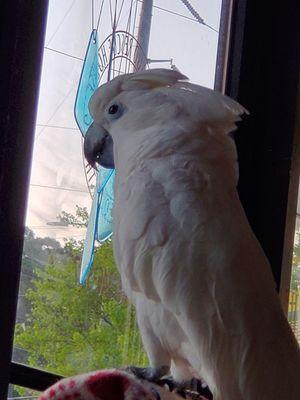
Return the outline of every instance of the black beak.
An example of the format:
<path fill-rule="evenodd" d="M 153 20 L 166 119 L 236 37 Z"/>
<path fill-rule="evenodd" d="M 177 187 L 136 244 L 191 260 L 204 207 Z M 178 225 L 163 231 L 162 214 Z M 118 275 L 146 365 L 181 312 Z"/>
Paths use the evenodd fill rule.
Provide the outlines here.
<path fill-rule="evenodd" d="M 113 141 L 111 135 L 103 127 L 99 125 L 94 122 L 89 128 L 84 139 L 84 153 L 87 160 L 90 165 L 94 168 L 96 163 L 97 163 L 106 168 L 114 169 L 113 145 Z"/>

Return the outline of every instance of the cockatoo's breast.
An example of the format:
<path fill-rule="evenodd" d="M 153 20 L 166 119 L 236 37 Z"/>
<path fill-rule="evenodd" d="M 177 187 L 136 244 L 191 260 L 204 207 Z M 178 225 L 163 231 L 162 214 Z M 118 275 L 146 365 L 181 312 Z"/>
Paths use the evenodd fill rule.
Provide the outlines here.
<path fill-rule="evenodd" d="M 225 203 L 224 194 L 222 201 L 216 201 L 218 185 L 214 183 L 211 171 L 201 160 L 198 155 L 184 154 L 174 152 L 164 157 L 157 157 L 145 159 L 132 166 L 129 173 L 124 169 L 116 170 L 114 218 L 115 223 L 114 232 L 114 249 L 124 286 L 126 291 L 142 291 L 151 299 L 156 300 L 163 295 L 168 296 L 168 285 L 173 292 L 173 283 L 179 284 L 178 292 L 185 290 L 185 279 L 175 279 L 180 276 L 191 278 L 189 274 L 195 274 L 197 280 L 197 268 L 188 267 L 199 263 L 208 256 L 207 242 L 206 237 L 210 229 L 207 221 L 222 212 Z M 204 280 L 199 286 L 199 291 L 204 284 Z"/>
<path fill-rule="evenodd" d="M 273 280 L 266 260 L 248 224 L 236 191 L 236 176 L 233 168 L 227 168 L 227 155 L 220 157 L 220 161 L 215 163 L 214 149 L 206 148 L 206 157 L 201 158 L 201 142 L 199 148 L 200 153 L 174 151 L 164 156 L 139 159 L 131 158 L 124 168 L 116 168 L 114 219 L 114 248 L 116 260 L 122 279 L 123 286 L 128 296 L 132 298 L 133 292 L 140 292 L 153 301 L 162 301 L 166 307 L 170 306 L 176 314 L 181 314 L 181 307 L 189 308 L 192 315 L 196 310 L 199 299 L 212 299 L 206 302 L 204 319 L 209 320 L 217 317 L 226 325 L 225 319 L 231 320 L 237 306 L 243 311 L 253 307 L 255 301 L 261 304 L 268 290 L 274 291 Z M 257 284 L 254 270 L 260 271 L 260 279 L 264 281 L 266 289 L 262 294 Z M 245 329 L 246 321 L 239 319 L 233 327 L 241 334 Z M 238 292 L 239 303 L 230 303 L 232 287 Z M 215 298 L 220 295 L 217 305 L 223 309 L 223 295 L 227 300 L 227 305 L 223 312 L 216 310 Z M 258 321 L 248 319 L 248 323 L 257 325 Z M 254 267 L 250 259 L 260 260 Z M 196 288 L 190 297 L 186 295 L 192 288 Z M 248 302 L 255 292 L 255 300 Z"/>

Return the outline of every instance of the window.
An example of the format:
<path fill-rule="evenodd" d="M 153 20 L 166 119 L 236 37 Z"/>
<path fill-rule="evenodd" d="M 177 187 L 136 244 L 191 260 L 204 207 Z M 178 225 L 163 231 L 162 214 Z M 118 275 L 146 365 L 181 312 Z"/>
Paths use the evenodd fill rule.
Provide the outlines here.
<path fill-rule="evenodd" d="M 19 399 L 26 400 L 37 400 L 40 394 L 40 392 L 33 390 L 28 389 L 20 386 L 13 385 L 9 385 L 7 400 L 15 400 Z"/>
<path fill-rule="evenodd" d="M 71 374 L 85 370 L 131 362 L 145 364 L 145 358 L 135 324 L 134 313 L 121 293 L 117 274 L 114 268 L 109 244 L 105 244 L 102 252 L 98 250 L 95 264 L 86 286 L 80 287 L 77 283 L 82 248 L 80 242 L 84 235 L 86 220 L 86 209 L 90 208 L 91 200 L 86 175 L 81 154 L 81 138 L 73 117 L 73 104 L 87 43 L 92 26 L 97 26 L 102 1 L 94 1 L 89 8 L 86 1 L 60 1 L 50 0 L 47 25 L 30 186 L 22 262 L 22 268 L 13 356 L 14 363 L 10 365 L 10 349 L 15 304 L 12 295 L 16 293 L 21 244 L 20 233 L 24 212 L 23 207 L 10 210 L 4 188 L 1 200 L 9 218 L 1 226 L 2 232 L 8 232 L 4 248 L 4 285 L 0 295 L 9 317 L 1 315 L 5 328 L 0 334 L 6 350 L 0 357 L 2 373 L 0 394 L 7 392 L 7 381 L 39 391 L 57 378 L 54 374 Z M 293 115 L 286 113 L 281 122 L 285 125 L 284 138 L 278 133 L 279 127 L 272 127 L 272 117 L 268 115 L 261 116 L 268 100 L 278 112 L 278 104 L 273 104 L 273 95 L 263 81 L 279 91 L 278 98 L 283 102 L 294 99 L 294 91 L 282 89 L 295 86 L 293 71 L 282 76 L 283 84 L 277 87 L 271 74 L 261 74 L 261 64 L 269 71 L 277 50 L 289 45 L 293 50 L 292 22 L 281 34 L 288 39 L 283 46 L 280 38 L 275 47 L 267 46 L 269 34 L 276 32 L 275 22 L 267 31 L 262 21 L 268 13 L 263 7 L 257 8 L 248 2 L 204 1 L 198 11 L 207 25 L 199 24 L 180 1 L 154 1 L 149 56 L 156 65 L 168 67 L 174 65 L 188 75 L 194 82 L 212 87 L 214 83 L 220 15 L 222 10 L 221 26 L 222 36 L 219 42 L 218 66 L 225 66 L 228 55 L 227 79 L 223 86 L 228 94 L 238 98 L 255 116 L 242 129 L 237 139 L 241 169 L 240 194 L 249 218 L 271 261 L 275 277 L 280 276 L 285 209 L 287 201 L 288 165 L 280 164 L 281 175 L 276 175 L 277 184 L 268 167 L 281 157 L 280 148 L 285 147 L 285 157 L 290 159 L 291 147 L 282 145 L 292 140 L 293 133 L 290 127 Z M 17 132 L 26 150 L 23 154 L 17 144 L 13 141 L 17 169 L 13 169 L 6 158 L 6 185 L 11 201 L 19 195 L 24 205 L 26 177 L 14 171 L 28 171 L 30 143 L 33 114 L 26 120 L 21 120 L 23 128 L 7 126 L 6 135 Z M 45 5 L 36 6 L 34 11 L 28 3 L 21 11 L 12 6 L 7 19 L 23 29 L 22 41 L 29 37 L 38 48 L 42 40 L 41 25 L 31 23 L 37 28 L 34 32 L 24 25 L 24 16 L 28 16 L 27 21 L 44 21 Z M 99 25 L 100 43 L 109 35 L 110 9 L 103 8 L 103 18 Z M 28 86 L 22 89 L 30 98 L 29 87 L 35 92 L 37 85 L 29 72 L 30 68 L 24 63 Z M 27 106 L 34 111 L 34 101 L 23 102 L 18 115 L 11 113 L 18 121 Z M 269 133 L 273 129 L 276 147 L 272 154 L 268 153 Z M 283 59 L 274 67 L 290 71 L 291 61 Z M 265 216 L 270 208 L 270 196 L 277 209 L 277 215 Z M 26 42 L 28 55 L 39 53 L 33 46 Z M 15 363 L 23 363 L 48 372 L 37 372 Z M 39 58 L 32 58 L 32 66 L 38 75 Z M 20 44 L 17 52 L 28 62 Z M 100 352 L 103 340 L 110 351 Z M 227 36 L 226 25 L 231 27 L 230 43 Z M 15 97 L 21 91 L 15 79 Z M 138 16 L 140 12 L 140 2 L 136 2 Z M 103 301 L 99 307 L 98 298 L 100 294 Z M 16 21 L 14 15 L 24 15 Z M 257 97 L 259 90 L 265 95 Z M 269 184 L 269 194 L 264 182 Z M 14 282 L 11 276 L 12 270 L 15 275 Z M 254 30 L 253 17 L 257 23 Z M 116 334 L 115 326 L 120 327 Z"/>
<path fill-rule="evenodd" d="M 75 98 L 84 58 L 91 30 L 98 25 L 100 67 L 109 57 L 109 36 L 112 29 L 109 2 L 94 1 L 73 1 L 61 2 L 50 0 L 49 5 L 43 56 L 42 71 L 34 143 L 22 260 L 22 267 L 12 361 L 61 375 L 67 375 L 99 368 L 129 364 L 145 364 L 146 360 L 137 328 L 133 309 L 127 302 L 121 290 L 119 279 L 113 260 L 111 245 L 108 241 L 96 253 L 94 264 L 87 282 L 83 287 L 78 284 L 82 244 L 86 232 L 87 213 L 91 206 L 94 181 L 82 158 L 82 141 L 73 113 Z M 189 76 L 192 81 L 212 88 L 214 83 L 221 5 L 221 1 L 205 2 L 199 11 L 203 22 L 181 2 L 165 1 L 154 2 L 148 55 L 150 68 L 156 67 L 177 68 Z M 128 30 L 136 36 L 142 4 L 138 2 L 118 2 L 118 30 Z M 114 64 L 123 72 L 133 71 L 125 65 Z M 107 69 L 102 76 L 104 82 L 107 75 Z M 116 71 L 112 69 L 112 76 L 117 75 Z M 15 388 L 20 394 L 25 392 Z M 121 32 L 118 39 L 122 40 Z"/>
<path fill-rule="evenodd" d="M 299 225 L 299 215 L 297 212 L 296 225 L 295 236 L 295 240 L 293 252 L 293 256 L 291 276 L 291 280 L 289 298 L 288 315 L 288 319 L 295 335 L 300 345 L 300 247 L 299 236 L 300 232 Z"/>
<path fill-rule="evenodd" d="M 74 118 L 74 103 L 87 45 L 92 29 L 98 23 L 100 74 L 103 83 L 107 77 L 112 26 L 111 19 L 115 15 L 108 2 L 96 2 L 77 1 L 61 2 L 50 0 L 49 5 L 33 156 L 22 261 L 22 268 L 14 346 L 13 361 L 39 368 L 63 375 L 69 375 L 106 367 L 146 364 L 146 359 L 136 325 L 134 312 L 121 290 L 119 276 L 113 260 L 111 243 L 107 242 L 97 250 L 90 276 L 86 284 L 82 286 L 78 284 L 80 263 L 87 222 L 87 211 L 91 208 L 94 179 L 90 180 L 92 172 L 83 159 L 81 135 Z M 149 46 L 150 67 L 168 67 L 179 68 L 196 82 L 213 88 L 214 81 L 220 11 L 220 0 L 203 4 L 202 12 L 209 24 L 200 24 L 188 11 L 182 1 L 157 1 L 153 7 Z M 123 33 L 126 29 L 138 38 L 137 28 L 131 30 L 130 26 L 138 26 L 142 7 L 137 1 L 133 6 L 130 2 L 118 3 L 116 10 L 118 21 L 116 39 L 116 54 L 127 52 L 127 58 L 119 62 L 117 56 L 112 65 L 111 78 L 118 74 L 117 68 L 124 72 L 132 71 L 133 67 L 126 64 L 132 50 Z"/>

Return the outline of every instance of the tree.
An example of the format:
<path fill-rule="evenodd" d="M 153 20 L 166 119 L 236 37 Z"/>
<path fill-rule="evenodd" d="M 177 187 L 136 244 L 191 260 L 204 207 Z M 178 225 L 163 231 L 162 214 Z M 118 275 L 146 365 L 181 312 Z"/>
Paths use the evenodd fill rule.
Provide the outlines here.
<path fill-rule="evenodd" d="M 89 215 L 86 207 L 81 207 L 77 205 L 76 204 L 75 216 L 74 214 L 63 211 L 61 213 L 58 217 L 59 221 L 67 225 L 71 225 L 78 228 L 83 227 L 87 227 Z"/>
<path fill-rule="evenodd" d="M 31 280 L 32 287 L 26 290 L 25 297 L 30 302 L 31 310 L 25 323 L 16 325 L 15 344 L 29 352 L 27 360 L 29 365 L 46 369 L 64 375 L 72 375 L 78 373 L 102 368 L 117 367 L 130 364 L 145 365 L 146 359 L 136 325 L 134 311 L 128 303 L 121 289 L 119 275 L 114 262 L 111 243 L 105 243 L 96 250 L 92 271 L 85 286 L 78 285 L 78 269 L 81 257 L 82 244 L 71 240 L 64 247 L 65 260 L 52 253 L 45 268 L 35 268 L 35 277 Z"/>
<path fill-rule="evenodd" d="M 299 289 L 300 285 L 300 248 L 299 237 L 300 233 L 298 230 L 296 233 L 297 240 L 294 246 L 293 253 L 292 269 L 291 274 L 291 290 L 296 291 Z"/>
<path fill-rule="evenodd" d="M 63 260 L 67 258 L 66 250 L 61 246 L 59 242 L 52 238 L 48 237 L 41 238 L 36 236 L 32 230 L 27 227 L 25 227 L 24 242 L 22 258 L 22 270 L 18 298 L 17 321 L 18 324 L 23 324 L 26 320 L 26 316 L 30 314 L 31 310 L 31 304 L 27 299 L 25 295 L 28 289 L 32 287 L 31 281 L 35 276 L 35 269 L 43 269 L 47 263 L 49 258 L 54 254 L 57 259 Z M 14 350 L 13 359 L 21 363 L 26 362 L 27 356 L 26 351 L 18 346 L 14 346 Z"/>

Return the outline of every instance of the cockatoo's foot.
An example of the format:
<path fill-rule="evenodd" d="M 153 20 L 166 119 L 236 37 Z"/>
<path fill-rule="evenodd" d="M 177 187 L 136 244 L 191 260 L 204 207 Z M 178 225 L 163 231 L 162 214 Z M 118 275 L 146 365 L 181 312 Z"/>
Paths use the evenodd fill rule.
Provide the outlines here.
<path fill-rule="evenodd" d="M 128 373 L 134 375 L 136 378 L 147 381 L 168 389 L 171 392 L 181 397 L 186 399 L 199 400 L 213 400 L 213 396 L 208 387 L 202 383 L 199 379 L 194 378 L 188 381 L 177 382 L 170 376 L 168 376 L 169 370 L 169 366 L 163 366 L 159 368 L 154 368 L 148 367 L 144 368 L 140 367 L 130 366 L 123 369 Z"/>
<path fill-rule="evenodd" d="M 160 380 L 169 373 L 171 367 L 167 366 L 163 366 L 156 368 L 151 367 L 147 367 L 143 368 L 143 367 L 130 366 L 123 369 L 128 373 L 129 373 L 133 375 L 139 379 L 142 379 L 147 381 L 160 384 L 159 383 Z"/>
<path fill-rule="evenodd" d="M 168 386 L 169 390 L 179 395 L 184 398 L 186 398 L 198 400 L 203 399 L 212 400 L 213 398 L 212 394 L 207 385 L 205 385 L 198 379 L 194 378 L 188 381 L 184 381 L 178 382 L 174 381 L 171 377 L 165 379 L 161 379 L 158 383 L 159 385 Z"/>
<path fill-rule="evenodd" d="M 201 380 L 194 378 L 190 381 L 190 386 L 192 391 L 194 391 L 198 393 L 202 396 L 209 400 L 213 400 L 213 396 L 212 393 L 209 388 L 208 385 L 204 384 Z"/>

